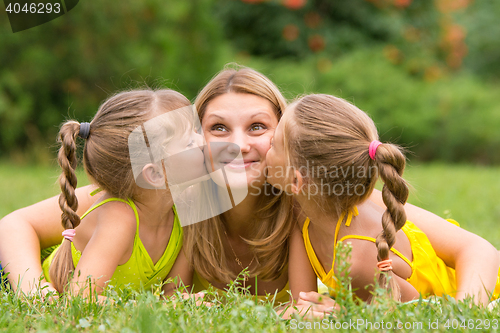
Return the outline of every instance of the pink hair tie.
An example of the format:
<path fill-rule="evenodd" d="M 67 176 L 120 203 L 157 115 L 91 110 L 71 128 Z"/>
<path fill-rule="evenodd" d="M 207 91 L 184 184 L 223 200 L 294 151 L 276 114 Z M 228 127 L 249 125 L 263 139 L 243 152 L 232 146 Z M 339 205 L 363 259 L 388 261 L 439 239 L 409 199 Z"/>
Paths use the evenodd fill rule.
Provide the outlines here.
<path fill-rule="evenodd" d="M 372 160 L 375 160 L 376 151 L 378 147 L 378 146 L 382 144 L 380 141 L 376 140 L 375 140 L 371 142 L 369 146 L 369 155 Z"/>
<path fill-rule="evenodd" d="M 377 262 L 377 266 L 379 269 L 379 270 L 383 272 L 390 271 L 392 270 L 392 260 L 390 259 L 386 259 L 388 260 L 385 260 Z"/>
<path fill-rule="evenodd" d="M 63 231 L 62 234 L 63 237 L 71 242 L 73 241 L 73 238 L 75 235 L 76 234 L 75 229 L 67 229 Z"/>

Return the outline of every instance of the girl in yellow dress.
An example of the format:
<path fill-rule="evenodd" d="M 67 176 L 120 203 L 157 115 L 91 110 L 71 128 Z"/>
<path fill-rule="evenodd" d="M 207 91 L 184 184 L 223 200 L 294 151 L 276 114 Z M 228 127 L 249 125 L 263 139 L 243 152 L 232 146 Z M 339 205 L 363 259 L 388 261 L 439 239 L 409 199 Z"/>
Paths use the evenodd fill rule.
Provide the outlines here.
<path fill-rule="evenodd" d="M 335 246 L 339 241 L 352 243 L 350 275 L 356 295 L 365 300 L 370 300 L 373 282 L 376 276 L 381 285 L 397 300 L 408 301 L 423 296 L 448 294 L 459 300 L 472 295 L 475 302 L 485 304 L 500 293 L 500 280 L 498 276 L 500 260 L 498 251 L 487 241 L 462 229 L 456 225 L 406 203 L 408 196 L 408 187 L 402 176 L 405 166 L 405 157 L 398 146 L 379 142 L 376 127 L 368 115 L 343 99 L 328 95 L 309 95 L 298 100 L 287 108 L 275 132 L 272 146 L 267 155 L 268 171 L 268 181 L 276 187 L 284 190 L 295 198 L 302 208 L 306 218 L 301 226 L 303 238 L 309 260 L 318 278 L 334 291 L 336 283 L 334 262 L 336 255 Z M 372 191 L 379 176 L 384 183 L 381 202 Z M 319 299 L 316 293 L 300 294 L 303 300 L 315 302 Z"/>

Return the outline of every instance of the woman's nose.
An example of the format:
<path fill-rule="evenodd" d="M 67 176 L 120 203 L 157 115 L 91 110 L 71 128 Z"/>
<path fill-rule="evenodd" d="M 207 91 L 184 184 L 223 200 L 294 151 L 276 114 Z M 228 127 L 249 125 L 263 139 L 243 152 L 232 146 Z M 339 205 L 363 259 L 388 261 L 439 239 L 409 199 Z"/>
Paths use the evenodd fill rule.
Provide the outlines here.
<path fill-rule="evenodd" d="M 232 145 L 229 145 L 228 150 L 234 150 L 238 153 L 240 151 L 243 153 L 248 152 L 250 149 L 250 139 L 246 133 L 242 132 L 234 132 L 231 139 Z"/>

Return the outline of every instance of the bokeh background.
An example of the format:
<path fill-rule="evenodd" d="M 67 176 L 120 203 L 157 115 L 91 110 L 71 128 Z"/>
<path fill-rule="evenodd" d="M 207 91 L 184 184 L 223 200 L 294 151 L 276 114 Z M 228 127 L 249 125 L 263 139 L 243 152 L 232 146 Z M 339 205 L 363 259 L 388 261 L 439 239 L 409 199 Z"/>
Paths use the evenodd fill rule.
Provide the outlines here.
<path fill-rule="evenodd" d="M 147 86 L 174 88 L 193 100 L 200 89 L 229 61 L 255 68 L 270 77 L 290 100 L 298 95 L 315 92 L 334 94 L 352 102 L 371 115 L 378 127 L 382 140 L 398 143 L 407 148 L 410 165 L 408 176 L 415 187 L 414 202 L 443 216 L 450 215 L 500 247 L 500 206 L 497 199 L 500 192 L 500 64 L 500 2 L 471 0 L 282 0 L 124 0 L 119 2 L 101 1 L 82 1 L 69 13 L 53 21 L 22 32 L 12 33 L 5 11 L 0 16 L 0 217 L 13 210 L 59 192 L 54 184 L 58 172 L 55 160 L 55 140 L 59 124 L 69 118 L 89 122 L 102 100 L 118 90 Z M 41 181 L 48 177 L 50 186 Z"/>

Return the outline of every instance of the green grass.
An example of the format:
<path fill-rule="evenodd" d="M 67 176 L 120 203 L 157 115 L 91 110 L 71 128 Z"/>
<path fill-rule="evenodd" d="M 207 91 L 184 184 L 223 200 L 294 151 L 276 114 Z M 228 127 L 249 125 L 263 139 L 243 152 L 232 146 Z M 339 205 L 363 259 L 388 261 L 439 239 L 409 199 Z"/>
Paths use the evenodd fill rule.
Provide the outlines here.
<path fill-rule="evenodd" d="M 59 167 L 55 161 L 49 166 L 37 166 L 22 164 L 15 164 L 5 161 L 0 161 L 0 218 L 19 208 L 27 206 L 60 193 L 58 178 L 60 171 Z M 77 173 L 78 185 L 81 186 L 90 184 L 83 170 L 79 168 Z"/>
<path fill-rule="evenodd" d="M 90 304 L 78 298 L 70 300 L 64 299 L 51 303 L 27 301 L 21 296 L 0 291 L 0 331 L 17 332 L 33 331 L 46 332 L 66 331 L 107 332 L 270 332 L 334 330 L 344 331 L 356 329 L 360 331 L 375 332 L 383 331 L 381 324 L 387 330 L 389 322 L 398 331 L 417 331 L 461 332 L 477 330 L 492 332 L 500 330 L 500 308 L 492 311 L 464 302 L 457 303 L 453 300 L 440 299 L 440 303 L 418 302 L 411 304 L 398 304 L 381 298 L 376 305 L 357 304 L 348 298 L 338 300 L 341 307 L 334 318 L 315 322 L 295 320 L 283 321 L 277 317 L 271 304 L 256 302 L 254 298 L 230 292 L 226 301 L 216 299 L 214 307 L 195 306 L 192 301 L 161 301 L 151 293 L 138 294 L 123 298 L 112 296 L 116 303 L 108 305 Z M 482 236 L 500 248 L 500 229 L 495 226 L 500 219 L 500 206 L 497 202 L 500 187 L 499 168 L 462 165 L 428 164 L 411 164 L 404 175 L 414 187 L 409 201 L 444 217 L 451 217 L 459 221 L 463 227 Z M 58 170 L 55 165 L 50 167 L 21 166 L 6 162 L 0 162 L 0 217 L 13 210 L 59 193 L 57 182 Z M 79 172 L 79 184 L 87 184 L 84 174 Z M 349 296 L 350 290 L 343 290 L 344 295 Z"/>
<path fill-rule="evenodd" d="M 335 316 L 329 316 L 321 320 L 303 320 L 299 318 L 284 320 L 278 318 L 271 303 L 256 300 L 253 296 L 239 294 L 234 283 L 229 289 L 224 299 L 215 292 L 209 290 L 206 297 L 210 297 L 213 306 L 197 305 L 191 300 L 172 299 L 159 300 L 159 293 L 129 293 L 123 297 L 111 292 L 109 298 L 113 302 L 103 305 L 86 301 L 77 296 L 71 299 L 62 297 L 52 302 L 44 302 L 35 296 L 26 298 L 22 296 L 0 290 L 0 330 L 11 332 L 140 332 L 291 332 L 330 331 L 352 331 L 375 332 L 386 331 L 390 328 L 407 332 L 447 331 L 468 332 L 473 328 L 490 332 L 499 331 L 500 307 L 491 311 L 479 306 L 471 304 L 470 299 L 459 303 L 451 299 L 442 298 L 432 301 L 418 300 L 412 303 L 400 304 L 384 297 L 386 291 L 375 287 L 374 304 L 357 303 L 353 300 L 351 289 L 341 287 L 337 292 L 339 309 L 335 311 Z M 338 260 L 345 263 L 345 250 L 340 248 Z M 340 274 L 340 286 L 345 286 L 349 279 Z M 344 264 L 342 268 L 344 273 L 348 267 Z"/>

